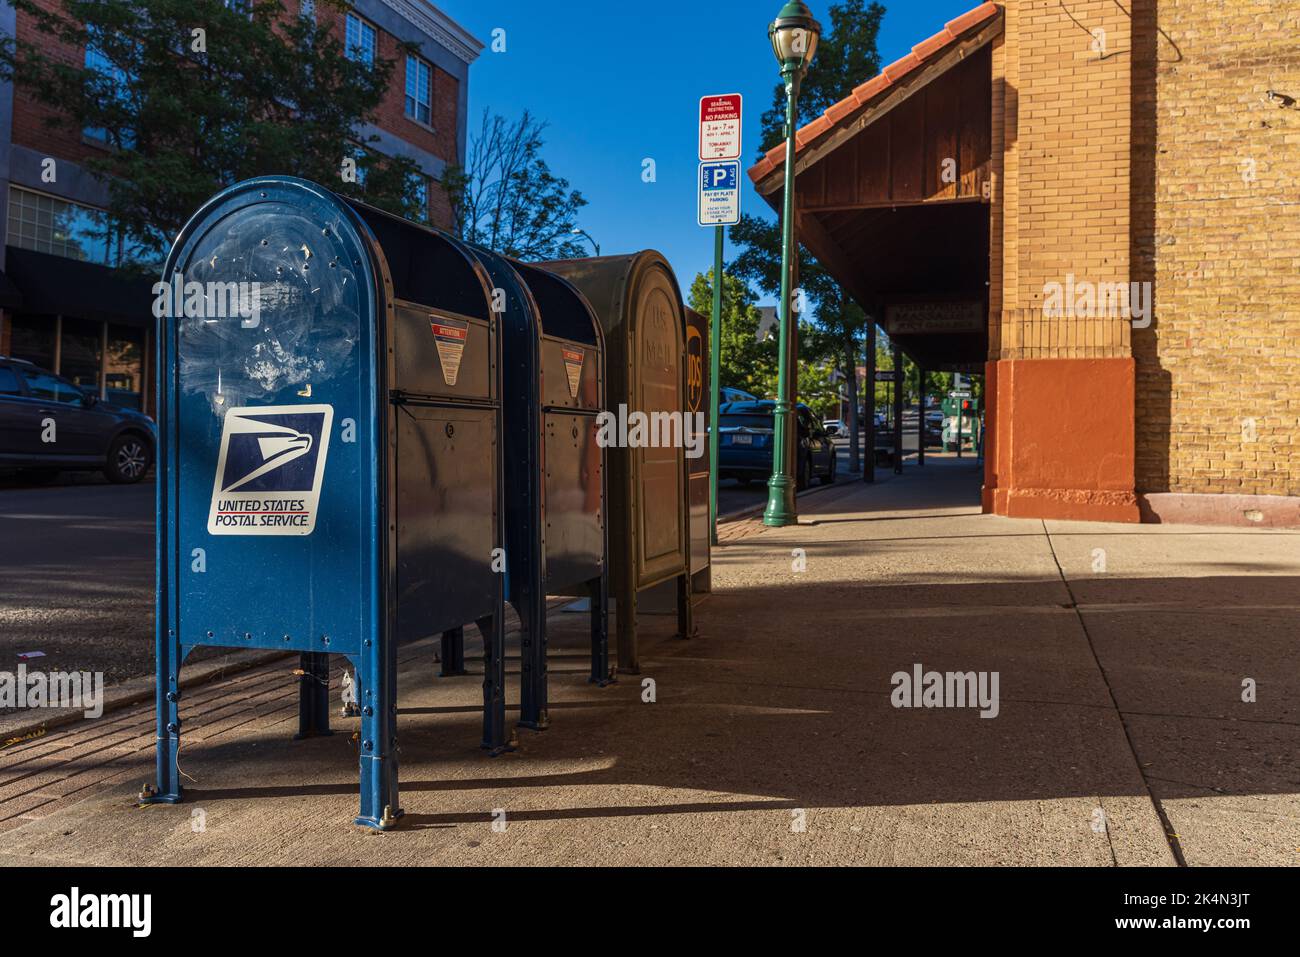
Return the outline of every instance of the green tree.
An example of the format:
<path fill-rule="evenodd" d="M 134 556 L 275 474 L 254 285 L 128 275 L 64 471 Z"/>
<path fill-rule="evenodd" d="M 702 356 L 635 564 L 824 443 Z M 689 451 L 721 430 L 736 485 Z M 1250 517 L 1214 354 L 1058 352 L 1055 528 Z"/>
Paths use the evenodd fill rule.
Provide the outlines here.
<path fill-rule="evenodd" d="M 860 304 L 856 303 L 810 254 L 801 249 L 796 283 L 808 308 L 802 319 L 811 319 L 821 336 L 811 350 L 801 331 L 800 360 L 797 376 L 801 389 L 810 381 L 810 364 L 829 355 L 842 371 L 850 407 L 850 470 L 859 469 L 858 381 L 855 375 L 869 318 Z M 878 34 L 885 9 L 880 3 L 857 0 L 844 0 L 829 7 L 828 26 L 819 43 L 816 57 L 801 86 L 800 107 L 803 116 L 814 116 L 844 97 L 855 87 L 879 72 Z M 767 293 L 779 296 L 781 245 L 779 224 L 746 214 L 730 232 L 731 241 L 745 248 L 732 266 L 737 275 Z M 782 83 L 774 87 L 773 107 L 762 115 L 762 153 L 784 140 L 785 92 Z"/>
<path fill-rule="evenodd" d="M 775 394 L 777 374 L 777 350 L 775 341 L 759 341 L 758 333 L 762 315 L 745 283 L 724 270 L 723 274 L 720 344 L 720 385 L 741 389 L 765 399 Z M 688 306 L 706 316 L 712 315 L 713 271 L 695 276 L 688 293 Z"/>
<path fill-rule="evenodd" d="M 366 148 L 378 136 L 362 137 L 357 129 L 371 120 L 392 80 L 395 62 L 377 57 L 369 64 L 348 57 L 341 40 L 310 19 L 288 12 L 281 0 L 262 0 L 242 6 L 213 0 L 5 0 L 46 36 L 88 54 L 71 62 L 47 41 L 0 40 L 0 72 L 54 111 L 48 122 L 102 141 L 106 149 L 83 164 L 107 183 L 109 232 L 141 262 L 157 262 L 190 214 L 222 187 L 255 175 L 275 173 L 306 177 L 399 214 L 420 218 L 418 168 L 410 159 L 384 156 Z M 345 8 L 339 0 L 320 0 L 317 7 Z"/>
<path fill-rule="evenodd" d="M 852 89 L 878 74 L 881 66 L 877 45 L 879 30 L 886 11 L 882 3 L 859 0 L 844 0 L 830 6 L 814 60 L 801 84 L 799 103 L 802 116 L 816 116 L 848 95 Z M 761 117 L 760 156 L 783 141 L 786 100 L 784 85 L 779 83 L 774 87 L 773 104 Z"/>
<path fill-rule="evenodd" d="M 471 143 L 466 167 L 450 167 L 441 181 L 451 201 L 457 236 L 514 258 L 527 261 L 579 257 L 585 251 L 574 235 L 578 210 L 587 204 L 580 192 L 570 189 L 568 180 L 554 175 L 541 155 L 546 124 L 534 118 L 527 110 L 513 123 L 485 109 L 479 131 Z"/>

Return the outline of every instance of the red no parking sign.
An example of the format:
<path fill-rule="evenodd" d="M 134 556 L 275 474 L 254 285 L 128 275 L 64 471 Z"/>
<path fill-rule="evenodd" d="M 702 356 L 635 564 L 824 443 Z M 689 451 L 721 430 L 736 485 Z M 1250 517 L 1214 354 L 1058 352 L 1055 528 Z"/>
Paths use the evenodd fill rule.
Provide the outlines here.
<path fill-rule="evenodd" d="M 741 154 L 741 133 L 742 97 L 739 93 L 701 97 L 700 105 L 699 159 L 703 161 L 739 159 Z"/>

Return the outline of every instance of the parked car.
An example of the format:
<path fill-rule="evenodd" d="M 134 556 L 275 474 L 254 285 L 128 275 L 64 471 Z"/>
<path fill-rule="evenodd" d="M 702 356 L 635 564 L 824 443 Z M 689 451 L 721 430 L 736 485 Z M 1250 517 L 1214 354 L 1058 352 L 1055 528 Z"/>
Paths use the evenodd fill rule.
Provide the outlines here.
<path fill-rule="evenodd" d="M 771 476 L 775 403 L 771 399 L 727 403 L 719 408 L 719 478 L 737 478 L 743 485 Z M 799 439 L 796 461 L 796 488 L 805 489 L 815 476 L 824 484 L 834 483 L 836 471 L 836 451 L 825 429 L 806 406 L 800 404 L 796 411 Z"/>
<path fill-rule="evenodd" d="M 51 479 L 61 470 L 100 470 L 114 483 L 133 483 L 142 480 L 153 462 L 157 433 L 153 420 L 142 413 L 104 402 L 66 379 L 24 360 L 0 356 L 0 468 L 15 469 L 35 479 Z"/>
<path fill-rule="evenodd" d="M 757 396 L 736 388 L 723 386 L 720 390 L 719 401 L 720 405 L 732 402 L 743 401 L 757 401 Z"/>
<path fill-rule="evenodd" d="M 823 421 L 823 425 L 828 435 L 834 438 L 846 436 L 849 434 L 849 427 L 843 420 L 833 419 L 828 419 Z"/>

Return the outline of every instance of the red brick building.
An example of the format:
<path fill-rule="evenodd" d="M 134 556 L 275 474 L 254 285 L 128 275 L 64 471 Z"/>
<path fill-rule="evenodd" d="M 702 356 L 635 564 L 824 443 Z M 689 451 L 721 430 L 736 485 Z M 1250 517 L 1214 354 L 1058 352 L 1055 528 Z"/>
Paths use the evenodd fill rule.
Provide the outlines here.
<path fill-rule="evenodd" d="M 88 234 L 104 221 L 108 187 L 85 169 L 86 160 L 108 147 L 101 135 L 48 124 L 51 112 L 17 82 L 0 86 L 0 354 L 27 359 L 123 405 L 152 410 L 150 282 L 124 279 L 115 269 L 123 251 Z M 427 0 L 356 0 L 345 13 L 309 0 L 285 0 L 289 10 L 309 17 L 327 17 L 354 56 L 396 60 L 395 76 L 373 123 L 358 130 L 359 138 L 378 137 L 370 147 L 384 154 L 409 157 L 421 169 L 430 222 L 443 228 L 451 224 L 450 206 L 437 181 L 447 166 L 464 163 L 469 69 L 483 45 Z M 75 66 L 92 63 L 95 51 L 64 45 L 37 30 L 31 19 L 0 2 L 0 33 L 40 45 Z M 415 43 L 419 54 L 409 56 L 398 48 L 401 42 Z M 43 174 L 51 159 L 58 165 L 55 181 Z M 59 8 L 57 0 L 44 0 L 50 8 Z M 228 7 L 247 0 L 227 0 Z"/>
<path fill-rule="evenodd" d="M 1190 0 L 1011 0 L 984 4 L 957 19 L 798 131 L 796 199 L 801 240 L 890 332 L 891 308 L 932 317 L 929 326 L 898 327 L 894 338 L 922 368 L 984 372 L 987 406 L 984 510 L 1024 517 L 1300 526 L 1300 61 L 1300 5 L 1256 0 L 1209 3 Z M 749 171 L 759 193 L 774 206 L 780 203 L 785 154 L 777 148 Z"/>

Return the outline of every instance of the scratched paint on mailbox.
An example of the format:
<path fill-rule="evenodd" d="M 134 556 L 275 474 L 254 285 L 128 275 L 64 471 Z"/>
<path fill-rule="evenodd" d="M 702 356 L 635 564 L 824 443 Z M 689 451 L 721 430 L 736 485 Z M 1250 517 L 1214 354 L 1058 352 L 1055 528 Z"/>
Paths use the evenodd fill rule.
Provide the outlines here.
<path fill-rule="evenodd" d="M 334 408 L 325 404 L 231 408 L 224 418 L 208 521 L 208 533 L 215 535 L 310 535 L 316 521 Z"/>

